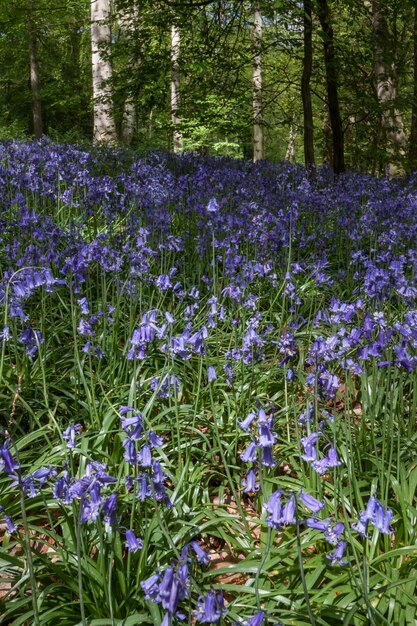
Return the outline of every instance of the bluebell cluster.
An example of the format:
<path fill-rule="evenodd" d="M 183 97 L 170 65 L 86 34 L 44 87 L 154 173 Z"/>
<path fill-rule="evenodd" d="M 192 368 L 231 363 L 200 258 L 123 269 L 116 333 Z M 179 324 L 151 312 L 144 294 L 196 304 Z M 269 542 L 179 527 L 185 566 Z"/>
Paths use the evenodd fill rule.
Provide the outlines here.
<path fill-rule="evenodd" d="M 310 178 L 303 168 L 286 164 L 250 163 L 192 155 L 175 156 L 156 153 L 143 158 L 112 150 L 90 151 L 43 141 L 32 143 L 5 142 L 0 145 L 0 232 L 1 260 L 0 301 L 4 322 L 0 330 L 2 356 L 35 362 L 45 345 L 54 341 L 47 326 L 41 325 L 38 304 L 41 298 L 65 301 L 78 351 L 91 362 L 108 363 L 111 358 L 121 373 L 147 367 L 151 373 L 140 381 L 142 394 L 168 404 L 186 396 L 190 367 L 200 363 L 205 387 L 240 396 L 242 371 L 258 376 L 273 367 L 276 379 L 304 403 L 290 431 L 299 435 L 299 461 L 306 472 L 313 472 L 318 481 L 330 480 L 344 468 L 335 425 L 338 418 L 337 395 L 346 377 L 360 377 L 369 368 L 395 368 L 407 376 L 417 369 L 417 177 L 399 180 L 377 179 L 364 174 L 347 174 L 336 179 L 325 166 Z M 80 524 L 93 524 L 99 519 L 122 534 L 126 550 L 133 554 L 143 549 L 140 527 L 128 528 L 121 501 L 127 495 L 151 506 L 176 507 L 163 453 L 164 439 L 133 404 L 119 406 L 120 462 L 130 469 L 122 482 L 102 459 L 80 459 L 78 442 L 89 432 L 86 415 L 62 426 L 66 462 L 24 473 L 6 431 L 0 446 L 0 467 L 7 489 L 21 490 L 26 498 L 35 498 L 48 488 L 63 508 L 78 503 Z M 367 541 L 371 528 L 390 536 L 395 530 L 394 514 L 369 486 L 366 510 L 349 510 L 349 520 L 326 516 L 326 496 L 281 487 L 266 498 L 262 482 L 281 475 L 283 434 L 277 426 L 286 407 L 273 406 L 274 382 L 268 382 L 264 396 L 240 417 L 236 462 L 242 466 L 241 490 L 247 499 L 260 498 L 265 522 L 271 531 L 291 528 L 315 530 L 331 548 L 326 557 L 332 567 L 348 564 L 350 536 Z M 208 556 L 195 539 L 170 562 L 141 582 L 144 597 L 161 606 L 166 625 L 174 618 L 184 619 L 190 596 L 190 553 L 200 566 L 209 567 Z M 227 609 L 221 590 L 214 588 L 196 598 L 191 614 L 198 623 L 220 622 Z M 266 615 L 261 609 L 246 625 L 260 626 Z M 17 528 L 5 510 L 0 511 L 10 534 Z"/>

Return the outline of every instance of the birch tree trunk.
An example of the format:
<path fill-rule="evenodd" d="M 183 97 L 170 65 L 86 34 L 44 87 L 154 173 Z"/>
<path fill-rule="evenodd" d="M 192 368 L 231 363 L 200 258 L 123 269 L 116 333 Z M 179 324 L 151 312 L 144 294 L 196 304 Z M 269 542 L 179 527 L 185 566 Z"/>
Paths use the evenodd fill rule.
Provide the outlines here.
<path fill-rule="evenodd" d="M 414 76 L 413 92 L 412 111 L 411 128 L 409 140 L 408 158 L 409 164 L 409 168 L 414 171 L 417 167 L 417 4 L 414 8 L 413 41 L 413 78 Z"/>
<path fill-rule="evenodd" d="M 182 148 L 182 135 L 179 127 L 180 121 L 179 113 L 180 101 L 180 68 L 179 64 L 180 54 L 180 32 L 178 27 L 174 23 L 171 27 L 171 67 L 172 71 L 171 78 L 171 118 L 173 129 L 173 149 L 175 153 L 180 152 Z"/>
<path fill-rule="evenodd" d="M 296 153 L 295 155 L 295 145 L 297 134 L 297 128 L 293 122 L 290 127 L 288 140 L 287 149 L 285 157 L 285 160 L 295 165 L 296 158 L 295 160 Z"/>
<path fill-rule="evenodd" d="M 32 110 L 34 134 L 37 139 L 41 139 L 43 132 L 43 127 L 42 112 L 40 92 L 39 62 L 38 58 L 36 30 L 33 20 L 32 13 L 34 8 L 32 3 L 28 3 L 28 18 L 27 22 L 28 26 L 29 44 L 29 59 L 30 81 L 30 85 L 32 100 Z"/>
<path fill-rule="evenodd" d="M 129 146 L 132 142 L 136 129 L 137 111 L 133 87 L 135 74 L 139 71 L 139 63 L 137 57 L 130 53 L 128 59 L 129 69 L 131 73 L 131 78 L 128 82 L 128 89 L 126 97 L 124 101 L 123 108 L 121 131 L 121 139 L 124 145 Z M 124 5 L 117 13 L 117 18 L 124 36 L 130 47 L 136 48 L 135 43 L 135 39 L 137 35 L 140 18 L 136 2 L 128 5 Z"/>
<path fill-rule="evenodd" d="M 94 115 L 93 141 L 99 143 L 114 143 L 117 138 L 113 112 L 112 91 L 112 68 L 109 56 L 109 47 L 111 43 L 111 32 L 109 22 L 109 0 L 91 0 L 91 33 L 92 67 L 93 99 Z"/>
<path fill-rule="evenodd" d="M 344 155 L 344 136 L 341 119 L 338 95 L 338 84 L 337 65 L 334 44 L 334 36 L 329 7 L 327 0 L 317 0 L 318 14 L 323 34 L 324 61 L 325 65 L 327 94 L 330 120 L 332 134 L 333 156 L 332 154 L 333 169 L 336 174 L 341 173 L 345 171 Z"/>
<path fill-rule="evenodd" d="M 388 151 L 394 155 L 404 154 L 404 148 L 406 141 L 401 115 L 395 105 L 397 94 L 395 76 L 395 64 L 392 58 L 392 52 L 387 49 L 387 42 L 389 42 L 389 33 L 387 19 L 382 5 L 379 0 L 373 0 L 371 8 L 372 10 L 372 24 L 374 36 L 374 70 L 377 86 L 377 98 L 382 110 L 381 119 L 381 126 L 384 134 L 389 142 Z"/>
<path fill-rule="evenodd" d="M 312 62 L 313 58 L 312 43 L 312 13 L 311 0 L 304 0 L 304 50 L 303 69 L 301 87 L 304 121 L 304 151 L 305 167 L 310 168 L 315 164 L 314 151 L 314 138 L 313 119 L 312 104 L 310 86 L 310 81 L 312 73 Z"/>
<path fill-rule="evenodd" d="M 253 162 L 264 159 L 264 142 L 262 120 L 262 17 L 260 9 L 258 5 L 254 4 L 252 11 L 253 15 L 253 42 L 254 50 L 252 75 L 253 97 Z"/>

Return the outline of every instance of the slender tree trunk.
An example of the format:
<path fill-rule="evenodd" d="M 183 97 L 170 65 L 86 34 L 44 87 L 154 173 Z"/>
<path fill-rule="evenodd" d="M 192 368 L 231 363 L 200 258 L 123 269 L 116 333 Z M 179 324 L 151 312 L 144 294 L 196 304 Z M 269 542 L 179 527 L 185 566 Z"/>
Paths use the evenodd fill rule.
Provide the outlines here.
<path fill-rule="evenodd" d="M 171 118 L 173 129 L 173 149 L 176 153 L 182 151 L 182 135 L 179 127 L 180 123 L 179 109 L 180 107 L 180 67 L 179 63 L 180 55 L 180 31 L 177 25 L 171 25 L 171 66 L 172 70 L 171 79 Z"/>
<path fill-rule="evenodd" d="M 293 122 L 290 127 L 288 141 L 286 154 L 285 156 L 285 160 L 293 164 L 294 164 L 296 160 L 295 145 L 297 134 L 297 128 Z"/>
<path fill-rule="evenodd" d="M 335 173 L 341 173 L 345 171 L 344 152 L 344 136 L 340 112 L 338 93 L 338 80 L 336 58 L 334 46 L 334 37 L 329 8 L 327 0 L 317 0 L 318 14 L 323 34 L 324 57 L 326 76 L 327 93 L 330 122 L 332 130 L 333 146 L 333 168 Z"/>
<path fill-rule="evenodd" d="M 135 77 L 139 69 L 139 62 L 137 56 L 129 52 L 128 67 L 131 77 L 127 82 L 127 94 L 123 104 L 123 109 L 121 129 L 121 139 L 124 145 L 129 146 L 132 142 L 136 130 L 137 112 L 134 90 L 134 85 Z M 124 4 L 118 12 L 117 17 L 125 40 L 129 47 L 129 51 L 136 48 L 138 28 L 140 21 L 140 17 L 136 2 L 132 2 L 127 6 Z"/>
<path fill-rule="evenodd" d="M 312 46 L 312 17 L 311 0 L 304 0 L 304 55 L 301 88 L 303 106 L 304 124 L 304 151 L 305 167 L 310 168 L 315 164 L 314 151 L 314 136 L 313 119 L 312 104 L 310 86 L 310 81 L 312 73 L 312 61 L 313 57 Z"/>
<path fill-rule="evenodd" d="M 39 63 L 37 48 L 37 42 L 36 31 L 32 16 L 33 6 L 31 2 L 28 6 L 28 24 L 29 46 L 29 58 L 30 80 L 30 84 L 32 99 L 33 128 L 36 139 L 41 139 L 43 132 L 43 126 L 40 90 Z"/>
<path fill-rule="evenodd" d="M 93 93 L 94 121 L 93 140 L 99 143 L 114 143 L 117 138 L 113 112 L 112 89 L 112 68 L 109 56 L 109 49 L 111 42 L 111 32 L 109 22 L 109 0 L 91 0 L 91 37 Z"/>
<path fill-rule="evenodd" d="M 381 126 L 384 134 L 389 143 L 388 152 L 395 156 L 404 154 L 404 148 L 406 140 L 401 116 L 395 105 L 396 97 L 395 64 L 392 58 L 392 52 L 386 48 L 389 41 L 389 31 L 386 17 L 382 3 L 378 0 L 373 0 L 372 5 L 372 22 L 374 37 L 374 70 L 377 86 L 377 98 L 382 110 L 381 119 Z"/>
<path fill-rule="evenodd" d="M 327 104 L 324 105 L 322 124 L 322 134 L 323 138 L 322 155 L 322 160 L 323 164 L 327 165 L 333 170 L 333 144 L 332 131 L 330 122 L 329 111 Z"/>
<path fill-rule="evenodd" d="M 132 142 L 133 138 L 135 134 L 136 124 L 136 107 L 132 96 L 129 94 L 126 99 L 123 106 L 123 112 L 121 132 L 121 138 L 122 142 L 125 146 L 129 146 Z"/>
<path fill-rule="evenodd" d="M 253 95 L 253 162 L 264 159 L 264 143 L 262 119 L 262 15 L 259 7 L 256 3 L 253 7 L 253 40 L 254 50 L 252 75 Z"/>
<path fill-rule="evenodd" d="M 408 153 L 409 167 L 412 170 L 417 169 L 417 5 L 414 9 L 413 44 L 414 48 L 413 53 L 413 76 L 414 74 L 413 92 L 412 113 L 411 128 L 409 140 L 409 149 Z"/>

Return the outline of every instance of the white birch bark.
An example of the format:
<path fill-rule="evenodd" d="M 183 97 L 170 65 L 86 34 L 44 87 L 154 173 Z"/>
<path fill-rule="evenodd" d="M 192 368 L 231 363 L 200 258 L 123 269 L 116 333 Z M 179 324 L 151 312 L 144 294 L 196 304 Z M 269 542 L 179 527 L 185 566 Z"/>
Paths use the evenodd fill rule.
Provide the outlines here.
<path fill-rule="evenodd" d="M 286 154 L 285 156 L 285 160 L 295 165 L 295 160 L 296 155 L 295 151 L 297 132 L 297 127 L 292 123 L 290 127 L 287 148 Z"/>
<path fill-rule="evenodd" d="M 171 66 L 172 70 L 171 79 L 171 119 L 173 127 L 173 148 L 174 152 L 180 152 L 182 148 L 182 135 L 179 128 L 180 120 L 179 114 L 180 100 L 180 70 L 179 66 L 180 50 L 180 33 L 179 29 L 176 25 L 172 25 L 171 30 Z"/>
<path fill-rule="evenodd" d="M 121 140 L 126 146 L 130 145 L 133 139 L 136 127 L 137 111 L 135 97 L 133 93 L 132 85 L 134 77 L 139 68 L 139 61 L 130 53 L 128 61 L 132 79 L 128 81 L 128 92 L 123 105 L 123 110 L 121 132 Z M 117 19 L 124 35 L 130 45 L 132 45 L 136 32 L 137 34 L 140 17 L 136 2 L 134 2 L 128 6 L 124 6 L 117 11 Z"/>
<path fill-rule="evenodd" d="M 116 132 L 113 112 L 112 91 L 111 81 L 112 77 L 112 67 L 108 55 L 111 42 L 111 33 L 109 21 L 110 10 L 109 5 L 109 0 L 91 0 L 91 33 L 92 67 L 93 98 L 94 118 L 93 141 L 99 143 L 112 143 L 116 141 Z"/>
<path fill-rule="evenodd" d="M 253 161 L 255 162 L 264 158 L 264 142 L 262 120 L 262 58 L 261 54 L 262 50 L 262 16 L 259 6 L 255 4 L 253 7 L 253 43 L 254 49 L 252 75 L 252 85 L 253 89 L 252 93 L 253 113 Z"/>
<path fill-rule="evenodd" d="M 385 57 L 384 43 L 388 35 L 388 30 L 385 16 L 381 14 L 380 0 L 373 0 L 371 5 L 372 17 L 372 23 L 374 35 L 374 70 L 377 86 L 377 97 L 382 109 L 382 114 L 381 118 L 382 128 L 390 144 L 388 148 L 391 153 L 404 153 L 404 148 L 406 141 L 403 124 L 400 112 L 395 105 L 397 94 L 395 80 L 395 64 L 387 65 Z"/>

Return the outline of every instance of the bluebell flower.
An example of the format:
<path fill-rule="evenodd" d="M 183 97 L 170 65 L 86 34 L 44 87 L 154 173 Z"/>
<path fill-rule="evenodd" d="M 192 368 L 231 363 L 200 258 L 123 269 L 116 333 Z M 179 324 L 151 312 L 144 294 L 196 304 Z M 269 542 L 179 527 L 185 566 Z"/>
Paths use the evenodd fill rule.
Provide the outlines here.
<path fill-rule="evenodd" d="M 143 544 L 141 539 L 136 537 L 133 532 L 132 530 L 126 530 L 125 537 L 126 535 L 126 540 L 125 545 L 128 549 L 128 551 L 133 553 L 134 552 L 143 548 Z"/>
<path fill-rule="evenodd" d="M 241 460 L 245 462 L 253 462 L 256 460 L 257 456 L 257 449 L 258 447 L 256 442 L 253 441 L 249 443 L 248 447 L 245 452 L 240 455 Z"/>
<path fill-rule="evenodd" d="M 219 205 L 216 199 L 215 198 L 211 198 L 208 203 L 206 207 L 207 212 L 210 213 L 217 213 L 219 210 Z"/>
<path fill-rule="evenodd" d="M 151 600 L 155 602 L 158 597 L 159 591 L 159 586 L 160 574 L 152 574 L 149 578 L 141 582 L 140 584 L 145 594 L 145 600 Z"/>
<path fill-rule="evenodd" d="M 208 381 L 209 383 L 215 380 L 216 380 L 217 377 L 215 369 L 213 366 L 208 366 Z"/>
<path fill-rule="evenodd" d="M 152 459 L 151 448 L 148 444 L 144 444 L 137 454 L 137 462 L 143 467 L 150 467 L 152 464 Z"/>
<path fill-rule="evenodd" d="M 143 426 L 143 417 L 141 413 L 136 413 L 130 417 L 121 417 L 121 424 L 122 428 L 130 438 L 136 441 L 141 439 L 141 437 Z M 135 410 L 130 407 L 119 407 L 119 412 L 124 415 L 128 412 Z"/>
<path fill-rule="evenodd" d="M 305 454 L 301 455 L 302 459 L 308 462 L 314 461 L 317 459 L 317 455 L 316 444 L 321 434 L 317 432 L 312 432 L 307 436 L 300 439 L 301 443 L 304 448 L 304 453 Z"/>
<path fill-rule="evenodd" d="M 6 530 L 7 534 L 11 534 L 17 530 L 17 527 L 12 520 L 11 517 L 4 512 L 4 508 L 0 505 L 0 517 L 3 513 L 3 515 L 6 525 Z"/>
<path fill-rule="evenodd" d="M 281 525 L 296 524 L 296 519 L 295 515 L 296 511 L 296 502 L 294 494 L 291 494 L 285 505 L 282 510 L 281 519 Z"/>
<path fill-rule="evenodd" d="M 335 544 L 339 541 L 340 537 L 344 531 L 344 523 L 342 522 L 338 522 L 331 527 L 329 526 L 325 531 L 325 536 L 326 540 L 330 543 Z"/>
<path fill-rule="evenodd" d="M 272 446 L 276 443 L 276 439 L 275 435 L 271 432 L 269 423 L 258 423 L 259 435 L 259 440 L 258 445 L 261 447 L 268 447 Z"/>
<path fill-rule="evenodd" d="M 242 483 L 244 487 L 243 491 L 244 493 L 248 493 L 257 492 L 259 489 L 260 485 L 256 481 L 256 476 L 255 472 L 253 468 L 251 468 L 248 472 L 246 478 L 242 479 Z"/>
<path fill-rule="evenodd" d="M 122 445 L 125 449 L 123 457 L 128 463 L 132 465 L 136 465 L 138 461 L 138 454 L 136 449 L 136 445 L 134 441 L 128 437 L 123 440 Z"/>
<path fill-rule="evenodd" d="M 272 449 L 269 445 L 265 447 L 261 448 L 261 464 L 267 467 L 274 467 L 278 464 L 274 457 Z"/>
<path fill-rule="evenodd" d="M 343 559 L 346 549 L 347 545 L 346 541 L 340 541 L 336 546 L 335 550 L 333 552 L 326 554 L 326 558 L 330 560 L 332 566 L 337 564 L 341 566 L 345 565 L 349 562 Z"/>
<path fill-rule="evenodd" d="M 74 449 L 76 445 L 75 439 L 75 435 L 80 433 L 81 431 L 81 425 L 79 424 L 74 424 L 76 425 L 71 425 L 66 428 L 62 435 L 63 440 L 66 442 L 66 447 L 69 449 Z"/>
<path fill-rule="evenodd" d="M 196 555 L 198 563 L 205 565 L 208 565 L 209 563 L 210 558 L 208 554 L 202 549 L 196 541 L 191 541 L 191 545 Z"/>
<path fill-rule="evenodd" d="M 311 495 L 305 492 L 301 491 L 298 497 L 304 505 L 307 508 L 314 513 L 318 513 L 324 506 L 324 503 L 319 501 Z"/>
<path fill-rule="evenodd" d="M 219 621 L 226 613 L 226 610 L 224 606 L 224 600 L 221 591 L 211 591 L 205 596 L 199 596 L 196 609 L 194 612 L 194 616 L 197 622 L 206 623 L 211 623 Z"/>
<path fill-rule="evenodd" d="M 5 472 L 6 474 L 10 474 L 14 475 L 16 471 L 20 469 L 20 465 L 12 456 L 9 450 L 11 443 L 11 439 L 7 439 L 3 445 L 0 449 L 0 470 Z"/>
<path fill-rule="evenodd" d="M 112 526 L 116 522 L 117 504 L 117 492 L 109 496 L 103 503 L 101 512 L 105 521 Z"/>
<path fill-rule="evenodd" d="M 239 426 L 246 432 L 249 432 L 251 424 L 256 417 L 256 413 L 252 412 L 248 414 L 248 416 L 242 422 L 238 422 Z"/>
<path fill-rule="evenodd" d="M 265 611 L 260 610 L 249 620 L 245 622 L 244 621 L 244 626 L 262 626 L 266 613 Z"/>

